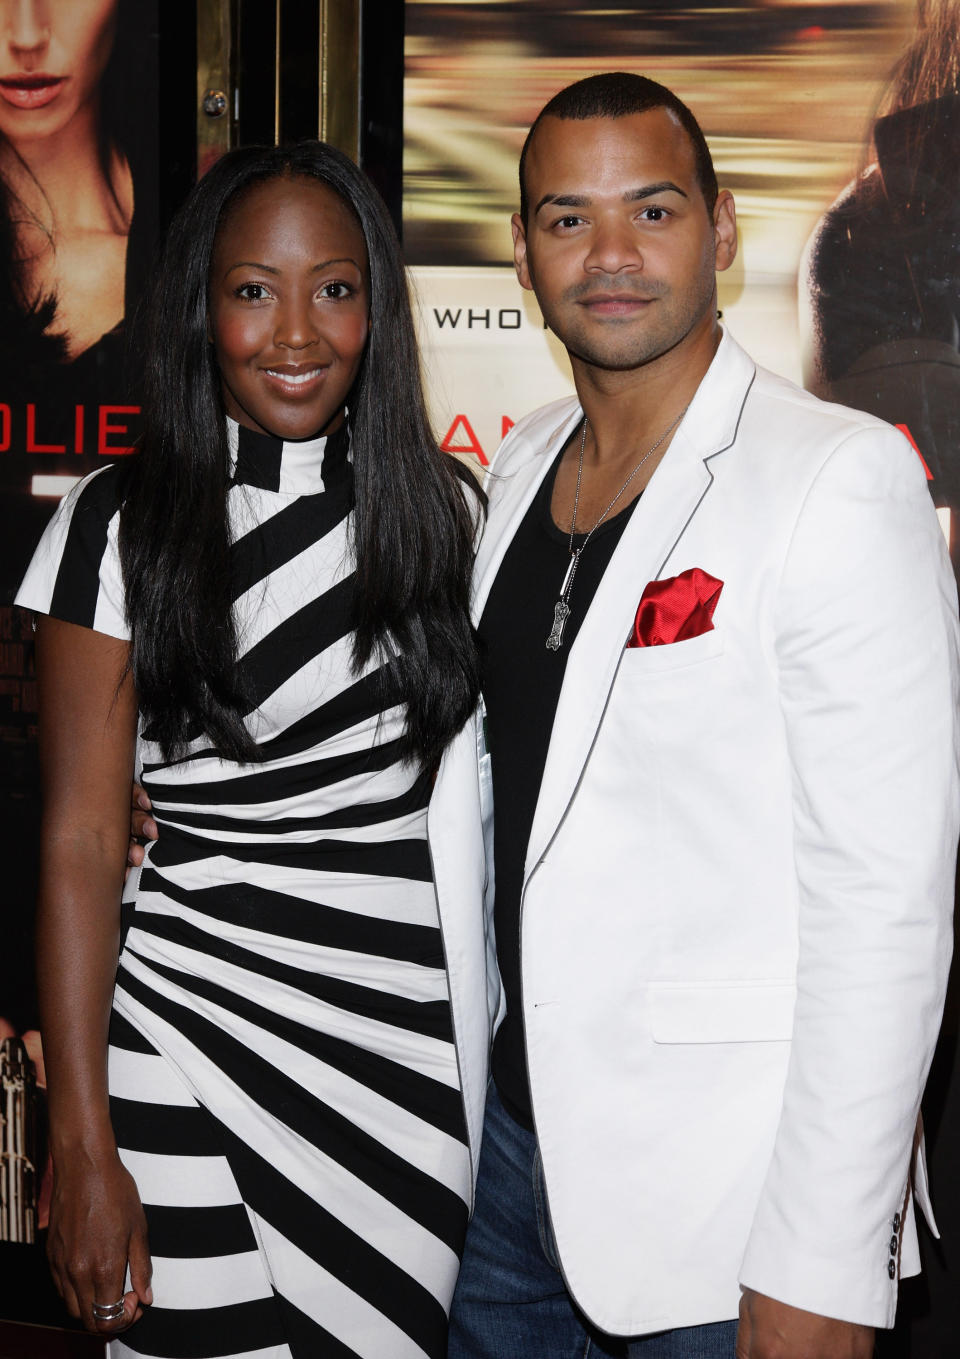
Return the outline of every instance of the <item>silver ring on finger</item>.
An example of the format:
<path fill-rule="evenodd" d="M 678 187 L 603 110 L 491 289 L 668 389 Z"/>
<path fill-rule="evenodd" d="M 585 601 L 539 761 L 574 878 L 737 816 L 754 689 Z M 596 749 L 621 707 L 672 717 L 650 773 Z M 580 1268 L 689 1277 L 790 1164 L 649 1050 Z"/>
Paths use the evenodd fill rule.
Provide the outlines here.
<path fill-rule="evenodd" d="M 119 1319 L 124 1314 L 124 1300 L 122 1296 L 116 1303 L 108 1304 L 92 1303 L 92 1312 L 94 1320 L 104 1322 L 111 1322 Z"/>

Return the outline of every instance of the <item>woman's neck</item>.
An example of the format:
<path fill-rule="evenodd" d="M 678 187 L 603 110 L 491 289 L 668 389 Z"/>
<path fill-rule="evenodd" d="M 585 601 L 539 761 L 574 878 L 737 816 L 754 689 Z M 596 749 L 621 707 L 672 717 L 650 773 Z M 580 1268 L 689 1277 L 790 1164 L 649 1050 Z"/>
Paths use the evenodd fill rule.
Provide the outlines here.
<path fill-rule="evenodd" d="M 125 301 L 125 269 L 127 238 L 133 211 L 133 185 L 128 163 L 115 149 L 110 151 L 105 165 L 100 156 L 97 103 L 91 103 L 79 111 L 59 136 L 2 150 L 0 169 L 23 208 L 16 210 L 18 243 L 27 297 L 56 296 L 57 310 L 51 329 L 66 338 L 68 357 L 75 358 L 123 320 Z"/>
<path fill-rule="evenodd" d="M 103 232 L 126 234 L 132 212 L 132 188 L 126 162 L 113 150 L 105 167 L 101 160 L 99 141 L 99 110 L 95 101 L 80 108 L 60 134 L 6 149 L 0 163 L 5 178 L 30 214 L 57 237 L 83 232 Z"/>

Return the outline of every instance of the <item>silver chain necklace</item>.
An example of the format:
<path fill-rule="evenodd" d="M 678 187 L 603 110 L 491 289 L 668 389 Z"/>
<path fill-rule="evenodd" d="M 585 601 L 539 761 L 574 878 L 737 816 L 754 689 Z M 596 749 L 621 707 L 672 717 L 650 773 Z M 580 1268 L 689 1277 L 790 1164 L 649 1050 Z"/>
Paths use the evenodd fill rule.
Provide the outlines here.
<path fill-rule="evenodd" d="M 569 545 L 570 560 L 565 573 L 554 612 L 553 624 L 546 641 L 546 648 L 556 652 L 562 645 L 564 628 L 571 612 L 569 603 L 580 557 L 593 535 L 619 500 L 646 461 L 663 443 L 686 413 L 686 406 L 636 464 L 616 494 L 603 511 L 578 548 L 573 547 L 581 486 L 586 436 L 588 427 L 588 418 L 584 415 L 579 454 L 578 470 Z"/>

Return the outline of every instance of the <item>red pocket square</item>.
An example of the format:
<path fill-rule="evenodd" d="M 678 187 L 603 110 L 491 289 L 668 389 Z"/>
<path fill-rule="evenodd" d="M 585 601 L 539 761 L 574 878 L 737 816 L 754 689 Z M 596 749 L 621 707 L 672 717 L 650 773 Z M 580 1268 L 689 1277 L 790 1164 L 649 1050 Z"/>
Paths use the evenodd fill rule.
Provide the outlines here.
<path fill-rule="evenodd" d="M 628 647 L 639 647 L 669 644 L 693 638 L 713 630 L 712 617 L 724 583 L 698 568 L 693 568 L 671 578 L 650 582 L 645 588 L 638 607 Z"/>

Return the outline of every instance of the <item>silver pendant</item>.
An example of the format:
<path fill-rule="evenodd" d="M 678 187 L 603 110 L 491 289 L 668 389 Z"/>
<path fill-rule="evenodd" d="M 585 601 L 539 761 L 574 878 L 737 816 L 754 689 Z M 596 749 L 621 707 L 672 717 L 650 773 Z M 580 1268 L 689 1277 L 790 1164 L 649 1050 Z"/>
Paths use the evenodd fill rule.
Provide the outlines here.
<path fill-rule="evenodd" d="M 582 548 L 571 551 L 569 562 L 562 583 L 558 600 L 555 606 L 553 625 L 546 641 L 546 648 L 556 652 L 562 644 L 562 637 L 566 621 L 569 617 L 571 612 L 568 601 Z"/>
<path fill-rule="evenodd" d="M 556 652 L 562 644 L 562 637 L 565 625 L 571 611 L 566 602 L 562 598 L 556 601 L 553 624 L 546 642 L 546 648 Z"/>

